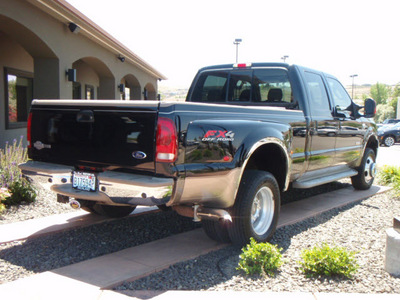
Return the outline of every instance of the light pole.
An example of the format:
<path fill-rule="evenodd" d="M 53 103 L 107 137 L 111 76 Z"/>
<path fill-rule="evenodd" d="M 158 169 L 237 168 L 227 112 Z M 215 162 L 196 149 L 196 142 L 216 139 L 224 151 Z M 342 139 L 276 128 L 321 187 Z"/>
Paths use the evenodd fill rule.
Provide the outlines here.
<path fill-rule="evenodd" d="M 287 55 L 282 56 L 281 58 L 285 64 L 287 58 L 289 58 L 289 56 Z"/>
<path fill-rule="evenodd" d="M 234 39 L 236 40 L 232 43 L 235 45 L 236 45 L 236 63 L 238 63 L 238 47 L 239 45 L 242 41 L 242 39 Z"/>
<path fill-rule="evenodd" d="M 357 77 L 358 75 L 359 74 L 354 74 L 349 76 L 352 78 L 352 99 L 354 99 L 354 77 Z"/>

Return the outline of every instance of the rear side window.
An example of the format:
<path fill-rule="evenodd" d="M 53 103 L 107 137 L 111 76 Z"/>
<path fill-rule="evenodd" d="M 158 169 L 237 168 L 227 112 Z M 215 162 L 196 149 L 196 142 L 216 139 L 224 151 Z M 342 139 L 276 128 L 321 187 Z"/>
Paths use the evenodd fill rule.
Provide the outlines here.
<path fill-rule="evenodd" d="M 215 71 L 211 72 L 203 72 L 197 81 L 194 91 L 193 89 L 192 100 L 190 101 L 199 102 L 225 102 L 227 85 L 229 74 L 228 72 L 220 71 Z"/>
<path fill-rule="evenodd" d="M 254 105 L 256 104 L 276 106 L 287 106 L 293 102 L 292 90 L 288 75 L 287 70 L 278 68 L 261 68 L 259 69 L 250 69 L 240 70 L 236 69 L 223 71 L 213 71 L 203 72 L 197 81 L 191 96 L 191 101 L 196 102 L 226 102 L 234 104 L 243 104 Z"/>
<path fill-rule="evenodd" d="M 276 103 L 293 103 L 292 91 L 289 79 L 286 70 L 280 69 L 255 69 L 254 72 L 254 81 L 255 91 L 257 92 L 254 96 L 254 101 L 273 104 Z"/>

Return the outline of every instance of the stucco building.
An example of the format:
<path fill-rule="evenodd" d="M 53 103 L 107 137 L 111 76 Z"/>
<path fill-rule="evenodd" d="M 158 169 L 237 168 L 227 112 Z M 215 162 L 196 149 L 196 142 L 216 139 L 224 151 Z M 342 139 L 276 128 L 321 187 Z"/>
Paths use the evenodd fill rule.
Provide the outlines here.
<path fill-rule="evenodd" d="M 3 147 L 6 141 L 12 141 L 26 135 L 26 125 L 31 99 L 100 99 L 151 100 L 157 98 L 158 81 L 167 78 L 111 36 L 64 0 L 0 0 L 0 81 L 0 139 L 0 147 Z"/>

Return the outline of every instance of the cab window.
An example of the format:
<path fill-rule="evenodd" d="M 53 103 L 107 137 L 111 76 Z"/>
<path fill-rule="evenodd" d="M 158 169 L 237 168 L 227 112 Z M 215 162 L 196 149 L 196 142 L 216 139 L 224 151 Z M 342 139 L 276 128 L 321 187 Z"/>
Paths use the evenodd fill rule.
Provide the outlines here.
<path fill-rule="evenodd" d="M 350 97 L 345 89 L 341 84 L 340 82 L 335 79 L 331 78 L 328 77 L 327 79 L 332 95 L 333 101 L 336 107 L 343 111 L 345 110 L 350 111 L 351 111 L 351 107 L 352 101 Z"/>
<path fill-rule="evenodd" d="M 287 70 L 280 68 L 257 68 L 255 69 L 212 70 L 203 72 L 199 77 L 192 93 L 190 101 L 197 102 L 225 102 L 238 105 L 250 105 L 277 106 L 295 108 L 292 90 Z"/>
<path fill-rule="evenodd" d="M 192 100 L 190 101 L 199 102 L 225 102 L 226 90 L 229 73 L 228 71 L 211 71 L 202 73 L 197 82 L 194 91 L 193 89 Z"/>
<path fill-rule="evenodd" d="M 329 100 L 325 86 L 321 76 L 318 74 L 310 72 L 305 72 L 305 78 L 310 97 L 310 106 L 311 114 L 315 116 L 324 116 L 331 115 L 331 108 L 329 102 Z"/>

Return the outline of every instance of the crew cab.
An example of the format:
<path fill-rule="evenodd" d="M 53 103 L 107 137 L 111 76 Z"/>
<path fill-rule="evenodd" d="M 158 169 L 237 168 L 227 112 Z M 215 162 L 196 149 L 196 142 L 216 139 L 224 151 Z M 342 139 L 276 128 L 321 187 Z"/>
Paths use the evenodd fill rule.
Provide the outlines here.
<path fill-rule="evenodd" d="M 338 80 L 333 76 L 305 67 L 280 63 L 254 63 L 211 66 L 199 70 L 190 88 L 185 102 L 143 101 L 129 101 L 35 100 L 32 104 L 28 124 L 29 161 L 19 166 L 23 173 L 32 180 L 39 182 L 57 194 L 59 200 L 68 200 L 74 206 L 96 213 L 114 217 L 126 216 L 138 205 L 172 208 L 181 214 L 202 222 L 205 231 L 211 239 L 243 245 L 252 237 L 259 241 L 268 241 L 274 233 L 279 217 L 281 193 L 290 187 L 309 188 L 350 176 L 355 189 L 367 189 L 372 185 L 376 172 L 375 163 L 379 145 L 374 122 L 370 120 L 375 114 L 376 105 L 374 100 L 366 99 L 363 107 L 354 103 Z"/>

